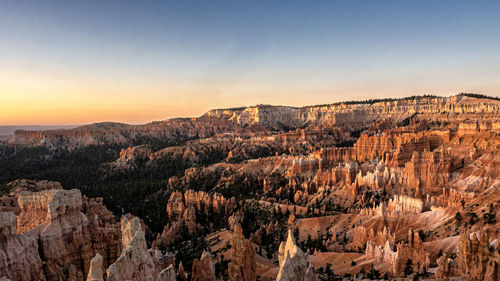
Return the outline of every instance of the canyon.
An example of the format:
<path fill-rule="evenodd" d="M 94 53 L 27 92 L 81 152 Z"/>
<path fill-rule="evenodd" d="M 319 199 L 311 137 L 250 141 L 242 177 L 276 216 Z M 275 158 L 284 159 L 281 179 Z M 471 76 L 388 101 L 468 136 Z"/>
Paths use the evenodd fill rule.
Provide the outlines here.
<path fill-rule="evenodd" d="M 214 109 L 197 118 L 179 118 L 138 125 L 115 123 L 97 123 L 76 128 L 41 131 L 16 131 L 13 136 L 1 143 L 0 222 L 0 276 L 7 280 L 108 280 L 161 281 L 184 280 L 305 281 L 407 278 L 433 279 L 500 280 L 500 99 L 468 94 L 448 97 L 423 96 L 301 107 L 259 105 L 232 109 Z"/>

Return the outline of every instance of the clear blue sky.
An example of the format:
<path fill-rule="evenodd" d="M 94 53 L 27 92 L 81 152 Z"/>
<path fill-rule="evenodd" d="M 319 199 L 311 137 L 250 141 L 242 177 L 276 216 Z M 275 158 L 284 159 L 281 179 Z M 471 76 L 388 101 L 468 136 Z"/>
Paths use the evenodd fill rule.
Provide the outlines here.
<path fill-rule="evenodd" d="M 3 1 L 0 10 L 0 109 L 0 124 L 72 124 L 109 120 L 140 122 L 176 116 L 196 116 L 211 108 L 265 103 L 299 105 L 334 102 L 344 100 L 424 94 L 449 95 L 463 91 L 499 96 L 500 90 L 500 1 L 346 1 L 102 1 Z"/>

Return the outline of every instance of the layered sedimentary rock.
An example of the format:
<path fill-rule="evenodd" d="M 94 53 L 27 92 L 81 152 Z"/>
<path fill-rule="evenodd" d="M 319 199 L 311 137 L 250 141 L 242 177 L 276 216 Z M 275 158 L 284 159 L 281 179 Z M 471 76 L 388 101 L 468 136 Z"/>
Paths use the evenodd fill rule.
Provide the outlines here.
<path fill-rule="evenodd" d="M 228 266 L 228 271 L 229 279 L 233 281 L 256 281 L 256 271 L 255 250 L 250 240 L 246 240 L 243 234 L 243 230 L 240 224 L 236 223 L 233 228 L 234 230 L 234 234 L 231 246 L 233 250 L 232 254 L 231 261 Z"/>
<path fill-rule="evenodd" d="M 176 273 L 174 267 L 173 269 L 173 265 L 170 265 L 170 266 L 164 269 L 159 273 L 157 281 L 176 281 Z"/>
<path fill-rule="evenodd" d="M 121 220 L 122 243 L 123 249 L 122 253 L 115 263 L 111 264 L 107 270 L 107 281 L 120 281 L 124 280 L 143 281 L 156 277 L 155 266 L 153 259 L 147 250 L 147 247 L 143 229 L 140 220 L 136 217 L 124 216 Z"/>
<path fill-rule="evenodd" d="M 448 98 L 432 97 L 421 97 L 417 99 L 412 99 L 392 101 L 383 101 L 370 104 L 347 104 L 341 103 L 337 104 L 296 108 L 277 106 L 268 106 L 264 105 L 251 107 L 232 109 L 218 109 L 209 111 L 206 116 L 216 117 L 219 119 L 231 121 L 244 125 L 259 123 L 274 129 L 280 128 L 284 126 L 291 127 L 299 127 L 304 125 L 307 121 L 322 122 L 339 126 L 348 124 L 351 126 L 362 126 L 378 120 L 391 119 L 400 120 L 415 114 L 433 114 L 437 115 L 444 111 L 455 113 L 466 113 L 483 112 L 493 114 L 499 110 L 499 106 L 497 102 L 489 100 L 483 100 L 478 103 L 469 103 L 469 97 L 457 97 Z"/>
<path fill-rule="evenodd" d="M 424 202 L 420 199 L 407 196 L 399 195 L 395 195 L 393 199 L 389 200 L 387 207 L 387 212 L 392 215 L 399 215 L 407 213 L 421 213 L 424 209 Z"/>
<path fill-rule="evenodd" d="M 43 268 L 43 264 L 38 253 L 38 249 L 39 245 L 36 237 L 26 235 L 16 234 L 16 225 L 15 214 L 11 212 L 0 212 L 0 276 L 5 276 L 14 281 L 21 280 L 46 280 Z"/>
<path fill-rule="evenodd" d="M 279 269 L 271 250 L 279 243 L 277 237 L 287 226 L 299 231 L 301 241 L 313 254 L 310 259 L 324 278 L 328 263 L 337 276 L 367 274 L 371 263 L 379 273 L 404 277 L 408 259 L 412 261 L 413 271 L 422 271 L 428 266 L 441 278 L 462 276 L 462 267 L 467 278 L 494 279 L 497 273 L 498 215 L 498 193 L 500 186 L 498 101 L 460 96 L 449 98 L 423 97 L 390 101 L 341 104 L 300 108 L 263 106 L 212 111 L 199 118 L 170 120 L 138 126 L 108 123 L 92 125 L 73 130 L 36 133 L 19 131 L 10 143 L 58 148 L 47 154 L 48 160 L 58 152 L 88 145 L 108 145 L 125 147 L 116 161 L 100 166 L 99 172 L 110 173 L 110 179 L 126 170 L 134 177 L 166 165 L 165 174 L 170 177 L 165 188 L 146 196 L 165 203 L 165 225 L 150 250 L 146 249 L 144 235 L 128 215 L 122 229 L 113 216 L 103 205 L 103 198 L 82 198 L 72 191 L 60 190 L 60 185 L 20 181 L 6 188 L 0 201 L 0 210 L 13 212 L 17 215 L 18 229 L 12 223 L 13 214 L 0 214 L 0 256 L 0 275 L 13 280 L 103 280 L 102 271 L 108 270 L 108 280 L 190 280 L 215 280 L 214 261 L 231 260 L 226 275 L 235 280 L 315 280 L 313 268 L 290 236 L 278 252 Z M 188 257 L 182 253 L 164 254 L 166 250 L 191 252 L 199 236 L 205 236 L 214 257 L 204 254 L 185 275 L 181 264 L 176 277 L 174 256 Z M 460 268 L 454 258 L 457 235 L 466 229 L 477 230 L 486 225 L 493 241 L 483 242 L 463 238 L 459 244 Z M 158 232 L 157 214 L 149 213 L 144 219 Z M 116 193 L 103 193 L 104 199 L 115 199 Z M 412 227 L 425 233 L 425 244 L 415 231 Z M 243 223 L 250 239 L 245 239 L 241 227 Z M 121 204 L 112 207 L 138 211 Z M 61 191 L 42 191 L 52 187 Z M 238 202 L 230 195 L 245 199 Z"/>
<path fill-rule="evenodd" d="M 372 243 L 372 241 L 368 241 L 366 245 L 365 255 L 370 258 L 372 258 L 379 262 L 390 264 L 394 275 L 401 275 L 404 271 L 407 261 L 411 259 L 413 266 L 413 270 L 417 272 L 422 272 L 430 263 L 429 254 L 425 249 L 419 235 L 411 229 L 408 231 L 408 243 L 401 242 L 396 245 L 396 249 L 394 252 L 394 247 L 389 239 L 382 244 Z"/>
<path fill-rule="evenodd" d="M 228 199 L 218 193 L 211 194 L 201 191 L 188 190 L 183 192 L 177 191 L 172 192 L 168 201 L 166 209 L 167 215 L 172 222 L 164 226 L 162 233 L 157 238 L 153 245 L 156 247 L 162 245 L 167 246 L 174 242 L 181 234 L 181 233 L 185 227 L 191 235 L 202 227 L 197 221 L 197 213 L 199 212 L 209 216 L 215 214 L 229 214 L 236 204 L 235 198 Z"/>
<path fill-rule="evenodd" d="M 412 260 L 414 271 L 422 272 L 425 268 L 429 266 L 430 262 L 429 257 L 429 253 L 425 249 L 422 241 L 418 233 L 413 231 L 413 229 L 410 229 L 408 235 L 408 243 L 398 243 L 397 248 L 397 257 L 395 262 L 393 265 L 393 269 L 394 273 L 398 275 L 403 273 L 408 259 Z"/>
<path fill-rule="evenodd" d="M 500 280 L 500 244 L 498 243 L 493 247 L 491 248 L 488 233 L 485 231 L 481 231 L 479 239 L 477 234 L 462 233 L 458 243 L 458 252 L 457 256 L 459 267 L 464 273 L 468 280 L 475 280 L 473 281 L 486 280 L 491 281 L 496 280 Z"/>
<path fill-rule="evenodd" d="M 383 230 L 375 233 L 373 227 L 368 230 L 363 226 L 355 226 L 354 231 L 352 243 L 349 245 L 353 249 L 362 249 L 369 242 L 372 247 L 377 246 L 384 246 L 388 242 L 391 249 L 395 243 L 395 235 L 391 233 L 389 229 L 384 226 Z"/>
<path fill-rule="evenodd" d="M 342 103 L 298 108 L 282 106 L 274 106 L 262 105 L 240 108 L 211 110 L 199 118 L 174 119 L 142 125 L 130 125 L 119 123 L 98 123 L 67 130 L 41 131 L 36 132 L 26 131 L 16 131 L 13 137 L 7 141 L 12 144 L 37 145 L 53 148 L 63 146 L 70 148 L 100 144 L 122 144 L 146 137 L 153 138 L 174 140 L 174 136 L 186 139 L 197 137 L 203 138 L 219 133 L 240 130 L 251 127 L 255 130 L 263 129 L 278 130 L 303 127 L 307 125 L 314 126 L 326 125 L 353 128 L 362 128 L 374 122 L 391 119 L 397 122 L 416 115 L 424 116 L 429 119 L 437 120 L 453 115 L 455 119 L 474 121 L 478 120 L 477 113 L 481 113 L 483 118 L 493 118 L 500 109 L 500 102 L 489 99 L 477 99 L 463 96 L 447 97 L 418 97 L 401 100 L 392 100 L 369 103 Z"/>
<path fill-rule="evenodd" d="M 152 153 L 153 153 L 152 149 L 148 146 L 144 145 L 139 145 L 141 146 L 136 146 L 127 148 L 120 151 L 119 158 L 111 164 L 111 168 L 116 169 L 128 169 L 136 167 L 140 162 L 144 162 L 150 159 Z"/>
<path fill-rule="evenodd" d="M 435 276 L 436 278 L 445 279 L 450 278 L 448 277 L 456 276 L 458 269 L 458 267 L 455 261 L 447 256 L 447 254 L 444 254 L 436 260 L 438 267 L 437 272 L 436 270 Z"/>
<path fill-rule="evenodd" d="M 81 147 L 92 145 L 123 144 L 127 144 L 144 138 L 155 139 L 163 141 L 170 141 L 174 143 L 180 140 L 185 140 L 196 137 L 204 138 L 219 133 L 226 132 L 234 128 L 233 124 L 227 122 L 220 123 L 213 118 L 201 118 L 197 119 L 173 119 L 141 125 L 131 125 L 120 123 L 106 122 L 87 125 L 72 129 L 63 130 L 41 131 L 27 131 L 19 130 L 15 131 L 14 136 L 7 141 L 11 144 L 35 146 L 44 146 L 52 149 L 59 148 L 63 148 L 72 150 Z"/>
<path fill-rule="evenodd" d="M 305 281 L 318 281 L 318 280 L 314 272 L 314 269 L 310 263 L 309 266 L 307 269 L 306 274 L 304 280 Z"/>
<path fill-rule="evenodd" d="M 449 158 L 449 155 L 446 151 L 442 150 L 441 151 L 429 152 L 422 152 L 414 151 L 411 160 L 406 163 L 405 167 L 402 171 L 403 183 L 409 187 L 416 188 L 425 188 L 441 186 L 448 182 L 451 176 L 450 172 L 451 162 Z"/>
<path fill-rule="evenodd" d="M 212 260 L 212 257 L 210 253 L 206 251 L 204 251 L 200 259 L 196 259 L 193 261 L 191 281 L 216 281 L 215 268 L 214 264 Z"/>
<path fill-rule="evenodd" d="M 59 182 L 43 180 L 18 179 L 11 182 L 7 185 L 12 188 L 11 193 L 15 193 L 18 194 L 23 191 L 27 191 L 36 192 L 44 190 L 55 189 L 62 189 L 62 187 L 60 183 Z"/>
<path fill-rule="evenodd" d="M 234 198 L 228 199 L 221 195 L 216 193 L 215 194 L 211 194 L 201 191 L 188 190 L 184 192 L 176 191 L 172 193 L 167 204 L 167 214 L 170 219 L 178 219 L 184 217 L 186 208 L 192 207 L 196 210 L 209 214 L 209 212 L 222 212 L 226 213 L 234 207 L 236 203 Z"/>
<path fill-rule="evenodd" d="M 120 231 L 111 223 L 105 226 L 99 225 L 99 217 L 96 213 L 90 220 L 81 212 L 82 206 L 82 198 L 79 190 L 58 190 L 44 190 L 36 193 L 26 192 L 21 192 L 18 197 L 20 213 L 17 219 L 17 234 L 8 236 L 0 244 L 6 250 L 5 255 L 17 254 L 6 260 L 5 269 L 23 267 L 23 270 L 7 270 L 12 280 L 27 280 L 23 274 L 27 273 L 40 276 L 31 280 L 84 280 L 90 265 L 90 260 L 98 251 L 104 255 L 104 262 L 106 266 L 117 258 L 120 248 L 119 243 Z M 12 250 L 12 244 L 16 245 L 20 250 Z M 43 267 L 41 262 L 43 258 Z"/>
<path fill-rule="evenodd" d="M 16 234 L 16 217 L 14 213 L 12 212 L 0 212 L 0 237 L 10 236 Z"/>
<path fill-rule="evenodd" d="M 56 220 L 61 215 L 65 214 L 78 216 L 82 205 L 82 200 L 81 193 L 77 190 L 45 190 L 35 193 L 27 192 L 23 192 L 18 196 L 18 201 L 21 211 L 17 219 L 18 230 L 19 234 L 25 232 L 41 224 L 50 223 Z"/>
<path fill-rule="evenodd" d="M 0 211 L 13 212 L 17 215 L 20 213 L 20 209 L 17 198 L 21 192 L 26 191 L 32 192 L 36 192 L 44 190 L 55 189 L 63 189 L 59 182 L 43 180 L 18 179 L 8 183 L 7 186 L 10 189 L 8 193 L 0 197 Z"/>

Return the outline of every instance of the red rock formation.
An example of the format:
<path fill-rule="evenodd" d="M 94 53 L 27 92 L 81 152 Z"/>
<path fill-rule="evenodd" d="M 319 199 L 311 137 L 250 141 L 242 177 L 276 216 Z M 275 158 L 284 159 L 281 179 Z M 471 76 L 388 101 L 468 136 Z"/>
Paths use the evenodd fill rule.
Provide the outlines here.
<path fill-rule="evenodd" d="M 192 276 L 191 281 L 215 281 L 217 280 L 215 274 L 215 267 L 213 262 L 212 261 L 212 257 L 210 253 L 205 251 L 204 251 L 200 259 L 201 260 L 196 259 L 193 261 L 192 272 Z"/>
<path fill-rule="evenodd" d="M 394 264 L 393 265 L 393 270 L 396 275 L 399 275 L 403 273 L 408 259 L 412 260 L 414 271 L 423 272 L 424 268 L 429 266 L 430 263 L 429 254 L 425 249 L 418 233 L 413 231 L 413 229 L 410 229 L 408 235 L 408 243 L 402 243 L 402 242 L 397 245 L 397 256 Z"/>
<path fill-rule="evenodd" d="M 478 281 L 483 280 L 493 281 L 494 280 L 500 280 L 500 246 L 497 242 L 495 248 L 491 247 L 487 231 L 482 231 L 480 234 L 480 238 L 475 234 L 470 235 L 467 233 L 461 233 L 458 245 L 458 252 L 457 256 L 459 267 L 463 272 L 468 280 Z"/>
<path fill-rule="evenodd" d="M 429 254 L 425 249 L 422 241 L 417 233 L 410 229 L 408 233 L 408 243 L 401 242 L 397 244 L 396 251 L 394 251 L 389 239 L 385 241 L 385 243 L 377 245 L 377 242 L 368 241 L 366 247 L 365 253 L 366 257 L 375 259 L 377 262 L 390 264 L 394 275 L 399 275 L 403 274 L 406 263 L 409 258 L 413 264 L 413 270 L 417 272 L 422 272 L 430 263 Z"/>
<path fill-rule="evenodd" d="M 0 276 L 5 276 L 14 281 L 31 280 L 38 281 L 47 280 L 43 270 L 43 264 L 38 253 L 38 248 L 39 246 L 37 237 L 30 235 L 16 234 L 16 222 L 14 213 L 5 213 L 1 212 L 0 217 Z"/>
<path fill-rule="evenodd" d="M 449 158 L 449 155 L 446 151 L 442 150 L 441 151 L 429 152 L 420 152 L 414 151 L 411 160 L 405 164 L 405 167 L 402 172 L 403 183 L 409 187 L 414 188 L 424 188 L 435 187 L 439 188 L 445 185 L 449 180 L 451 176 L 450 172 L 451 162 Z"/>
<path fill-rule="evenodd" d="M 438 258 L 436 262 L 437 262 L 438 268 L 435 274 L 436 278 L 442 279 L 446 279 L 450 277 L 455 276 L 457 275 L 458 267 L 458 266 L 455 261 L 448 257 L 447 254 L 443 254 L 442 256 Z"/>
<path fill-rule="evenodd" d="M 124 216 L 121 221 L 122 243 L 124 249 L 122 253 L 115 263 L 111 264 L 107 270 L 107 281 L 121 281 L 125 280 L 140 281 L 148 280 L 148 278 L 155 278 L 157 274 L 154 262 L 151 256 L 147 250 L 147 247 L 143 228 L 139 219 L 135 217 Z"/>
<path fill-rule="evenodd" d="M 387 207 L 387 211 L 389 215 L 395 216 L 410 213 L 421 213 L 424 209 L 424 204 L 422 200 L 417 198 L 413 198 L 408 196 L 398 195 L 394 195 L 393 199 L 389 200 Z"/>
<path fill-rule="evenodd" d="M 110 223 L 105 226 L 101 226 L 99 216 L 96 214 L 90 219 L 80 212 L 82 205 L 82 197 L 78 190 L 59 190 L 44 190 L 36 193 L 22 192 L 17 199 L 21 210 L 17 220 L 19 234 L 0 242 L 3 247 L 9 247 L 10 243 L 18 243 L 20 249 L 24 249 L 26 253 L 22 255 L 18 255 L 16 259 L 7 259 L 6 268 L 15 267 L 24 260 L 38 261 L 43 259 L 43 267 L 27 263 L 27 271 L 38 275 L 47 280 L 84 280 L 89 268 L 91 258 L 99 251 L 105 256 L 104 262 L 106 266 L 115 260 L 120 250 L 119 241 L 120 236 L 118 228 Z M 10 276 L 12 280 L 26 280 L 20 275 L 16 275 L 14 270 L 14 276 Z M 18 274 L 23 274 L 20 270 Z"/>
<path fill-rule="evenodd" d="M 125 144 L 144 137 L 166 140 L 173 140 L 181 138 L 187 139 L 195 137 L 204 138 L 220 133 L 250 130 L 249 131 L 281 130 L 289 128 L 298 128 L 308 125 L 312 127 L 339 127 L 351 129 L 358 129 L 363 128 L 375 122 L 386 120 L 400 121 L 415 115 L 422 119 L 431 120 L 453 119 L 454 122 L 460 122 L 464 120 L 475 121 L 493 120 L 500 108 L 499 102 L 491 99 L 479 99 L 461 96 L 447 97 L 419 97 L 405 100 L 383 101 L 372 103 L 336 104 L 304 107 L 300 108 L 262 105 L 243 108 L 223 109 L 217 109 L 211 110 L 199 118 L 181 119 L 173 119 L 141 125 L 130 125 L 118 123 L 99 123 L 66 130 L 38 131 L 16 131 L 13 137 L 8 140 L 9 144 L 46 146 L 50 148 L 63 147 L 71 149 L 83 146 L 103 144 Z"/>
<path fill-rule="evenodd" d="M 355 249 L 359 250 L 363 248 L 369 241 L 372 246 L 384 246 L 388 241 L 391 248 L 395 243 L 395 235 L 391 233 L 389 229 L 384 226 L 383 230 L 379 231 L 375 234 L 373 227 L 368 230 L 363 226 L 355 226 L 354 231 L 352 243 L 348 246 L 352 249 Z"/>
<path fill-rule="evenodd" d="M 110 169 L 121 169 L 126 170 L 137 166 L 138 162 L 150 160 L 150 158 L 153 152 L 149 146 L 145 145 L 141 145 L 137 146 L 131 147 L 125 149 L 121 149 L 119 158 L 110 164 Z"/>
<path fill-rule="evenodd" d="M 246 240 L 243 234 L 243 230 L 240 224 L 238 222 L 234 227 L 234 232 L 233 239 L 231 244 L 233 249 L 231 258 L 231 262 L 229 263 L 228 268 L 229 280 L 236 281 L 256 281 L 256 269 L 255 254 L 255 250 L 250 240 Z"/>
<path fill-rule="evenodd" d="M 309 266 L 307 269 L 306 274 L 304 280 L 305 281 L 318 281 L 318 280 L 314 272 L 314 269 L 312 265 L 310 263 Z"/>
<path fill-rule="evenodd" d="M 211 194 L 201 191 L 197 191 L 188 190 L 184 192 L 176 191 L 172 193 L 167 204 L 167 214 L 170 219 L 178 219 L 184 216 L 185 209 L 192 206 L 195 210 L 204 212 L 208 215 L 210 210 L 218 212 L 222 209 L 227 214 L 235 205 L 235 198 L 228 199 L 219 194 Z"/>

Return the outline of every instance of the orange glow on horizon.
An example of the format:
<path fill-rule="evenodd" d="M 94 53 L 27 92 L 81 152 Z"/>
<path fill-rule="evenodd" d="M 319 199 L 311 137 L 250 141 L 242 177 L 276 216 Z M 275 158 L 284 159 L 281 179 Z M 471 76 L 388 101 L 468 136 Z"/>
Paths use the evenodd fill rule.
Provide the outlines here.
<path fill-rule="evenodd" d="M 349 100 L 405 96 L 422 94 L 453 95 L 463 91 L 468 91 L 497 96 L 495 90 L 499 86 L 485 84 L 480 88 L 468 88 L 469 84 L 457 81 L 437 86 L 419 81 L 418 83 L 398 82 L 388 83 L 383 80 L 375 82 L 334 84 L 309 84 L 302 82 L 292 82 L 280 81 L 264 83 L 247 82 L 236 84 L 212 83 L 192 83 L 185 81 L 174 83 L 169 81 L 130 79 L 116 79 L 74 76 L 68 75 L 0 71 L 0 125 L 76 125 L 107 121 L 112 121 L 136 124 L 176 117 L 190 117 L 199 116 L 210 109 L 266 104 L 299 106 L 330 103 Z"/>

